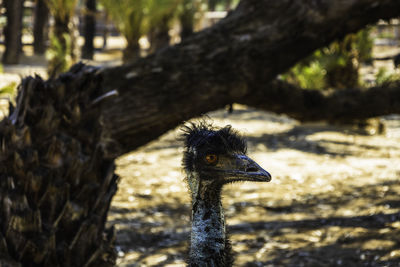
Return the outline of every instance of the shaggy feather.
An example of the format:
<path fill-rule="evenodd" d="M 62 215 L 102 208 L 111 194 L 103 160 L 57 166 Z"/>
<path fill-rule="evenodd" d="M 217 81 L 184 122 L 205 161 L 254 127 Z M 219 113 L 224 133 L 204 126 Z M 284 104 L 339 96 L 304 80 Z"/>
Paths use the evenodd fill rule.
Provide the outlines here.
<path fill-rule="evenodd" d="M 247 150 L 246 142 L 244 138 L 229 125 L 222 128 L 214 127 L 205 121 L 187 124 L 181 128 L 183 132 L 182 137 L 185 145 L 185 149 L 183 159 L 183 166 L 187 174 L 187 179 L 192 195 L 192 225 L 191 244 L 189 266 L 232 266 L 233 260 L 230 242 L 226 234 L 225 223 L 221 201 L 222 179 L 217 179 L 219 173 L 205 174 L 207 166 L 204 162 L 205 155 L 210 154 L 220 155 L 241 154 L 245 154 Z"/>
<path fill-rule="evenodd" d="M 182 137 L 185 144 L 185 149 L 183 157 L 183 166 L 187 175 L 187 179 L 192 199 L 192 224 L 189 266 L 227 267 L 232 266 L 233 262 L 230 243 L 227 237 L 224 215 L 221 200 L 221 191 L 224 184 L 239 181 L 252 181 L 267 182 L 271 180 L 271 175 L 250 158 L 245 155 L 247 149 L 245 140 L 229 125 L 219 129 L 202 120 L 203 122 L 187 124 L 182 128 L 183 132 Z"/>

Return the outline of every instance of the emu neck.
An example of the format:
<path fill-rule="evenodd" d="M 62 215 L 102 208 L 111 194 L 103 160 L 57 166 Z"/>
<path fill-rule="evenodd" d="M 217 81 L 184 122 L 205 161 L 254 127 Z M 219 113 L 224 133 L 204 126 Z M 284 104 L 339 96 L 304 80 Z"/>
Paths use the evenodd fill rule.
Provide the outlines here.
<path fill-rule="evenodd" d="M 225 223 L 222 205 L 221 202 L 221 186 L 215 185 L 205 185 L 203 180 L 203 184 L 199 184 L 198 190 L 192 193 L 192 226 L 191 237 L 190 260 L 190 264 L 194 266 L 227 266 L 222 264 L 226 262 L 225 257 L 230 253 L 227 253 L 227 249 L 225 229 Z"/>

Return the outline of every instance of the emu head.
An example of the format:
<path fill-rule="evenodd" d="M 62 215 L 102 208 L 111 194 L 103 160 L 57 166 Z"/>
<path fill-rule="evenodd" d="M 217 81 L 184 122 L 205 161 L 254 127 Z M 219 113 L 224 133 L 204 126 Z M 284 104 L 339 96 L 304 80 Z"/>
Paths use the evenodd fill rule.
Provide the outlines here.
<path fill-rule="evenodd" d="M 193 124 L 184 127 L 184 132 L 185 150 L 183 158 L 183 166 L 185 170 L 192 195 L 196 195 L 200 191 L 205 191 L 210 189 L 219 190 L 224 184 L 239 181 L 246 181 L 267 182 L 271 180 L 271 175 L 246 155 L 247 149 L 245 140 L 229 125 L 222 128 L 216 128 L 203 123 Z"/>

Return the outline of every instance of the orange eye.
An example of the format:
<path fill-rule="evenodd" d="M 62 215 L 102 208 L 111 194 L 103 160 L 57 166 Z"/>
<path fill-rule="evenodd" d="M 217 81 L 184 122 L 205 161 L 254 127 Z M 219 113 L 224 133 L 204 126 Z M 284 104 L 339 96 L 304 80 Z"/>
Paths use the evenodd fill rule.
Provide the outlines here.
<path fill-rule="evenodd" d="M 207 162 L 207 163 L 212 164 L 216 163 L 218 158 L 217 155 L 213 154 L 208 154 L 208 156 L 207 154 L 205 158 Z"/>

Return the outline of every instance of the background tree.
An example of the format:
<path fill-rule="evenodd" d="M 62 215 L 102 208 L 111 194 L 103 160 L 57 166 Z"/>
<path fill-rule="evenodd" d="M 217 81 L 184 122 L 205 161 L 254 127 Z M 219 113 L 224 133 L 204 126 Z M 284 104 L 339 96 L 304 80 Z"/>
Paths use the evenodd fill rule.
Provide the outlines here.
<path fill-rule="evenodd" d="M 215 11 L 218 3 L 220 1 L 218 0 L 208 0 L 208 9 L 211 11 Z"/>
<path fill-rule="evenodd" d="M 84 41 L 84 45 L 82 48 L 82 58 L 85 59 L 93 59 L 94 51 L 94 40 L 96 32 L 96 10 L 97 12 L 96 5 L 97 0 L 86 0 L 85 4 L 84 17 L 83 33 L 85 42 Z"/>
<path fill-rule="evenodd" d="M 195 15 L 203 12 L 203 6 L 206 2 L 203 0 L 182 0 L 182 1 L 179 12 L 179 18 L 181 29 L 180 36 L 182 41 L 186 39 L 193 34 L 194 30 L 194 27 L 198 19 Z"/>
<path fill-rule="evenodd" d="M 67 70 L 72 64 L 76 62 L 78 58 L 77 43 L 76 44 L 77 33 L 76 26 L 73 20 L 78 0 L 46 0 L 47 5 L 54 19 L 54 23 L 50 40 L 50 47 L 48 52 L 49 62 L 48 71 L 51 76 Z"/>
<path fill-rule="evenodd" d="M 152 0 L 150 4 L 149 9 L 150 11 L 148 15 L 149 25 L 148 35 L 150 42 L 150 54 L 160 49 L 169 45 L 170 41 L 169 30 L 171 29 L 171 25 L 173 21 L 177 16 L 178 7 L 182 0 Z"/>
<path fill-rule="evenodd" d="M 48 35 L 48 29 L 49 11 L 46 3 L 45 0 L 36 0 L 36 3 L 34 11 L 34 24 L 33 28 L 34 44 L 34 53 L 37 54 L 41 55 L 45 53 L 47 47 Z"/>
<path fill-rule="evenodd" d="M 6 12 L 7 23 L 4 30 L 5 44 L 5 51 L 3 55 L 2 62 L 5 64 L 15 64 L 19 63 L 19 59 L 21 51 L 22 45 L 21 41 L 22 37 L 22 28 L 23 10 L 24 0 L 4 0 L 4 5 Z"/>
<path fill-rule="evenodd" d="M 228 11 L 229 10 L 235 5 L 237 5 L 238 1 L 236 0 L 208 0 L 208 9 L 211 11 L 224 10 Z"/>
<path fill-rule="evenodd" d="M 225 0 L 225 10 L 229 11 L 229 10 L 233 9 L 232 8 L 235 1 L 237 5 L 237 1 L 229 0 Z"/>
<path fill-rule="evenodd" d="M 169 15 L 164 15 L 161 19 L 160 23 L 154 24 L 153 22 L 150 27 L 148 35 L 148 39 L 150 42 L 150 46 L 149 53 L 153 53 L 158 50 L 164 47 L 167 47 L 170 43 L 170 38 L 169 33 L 170 27 L 170 23 L 173 18 L 173 14 L 167 14 Z"/>
<path fill-rule="evenodd" d="M 142 29 L 144 1 L 140 0 L 102 0 L 101 3 L 102 3 L 114 24 L 122 35 L 125 37 L 127 44 L 123 54 L 123 61 L 133 60 L 139 58 L 140 54 L 140 47 L 138 42 L 143 33 Z"/>
<path fill-rule="evenodd" d="M 124 62 L 133 61 L 140 57 L 140 50 L 139 39 L 151 31 L 150 30 L 153 26 L 153 32 L 155 32 L 156 27 L 161 27 L 160 23 L 170 20 L 173 16 L 169 14 L 174 12 L 180 0 L 150 0 L 146 1 L 142 0 L 119 0 L 115 1 L 107 0 L 102 0 L 102 3 L 106 9 L 112 20 L 120 32 L 125 38 L 127 42 L 127 45 L 124 51 L 123 58 Z M 161 32 L 162 38 L 165 39 L 166 31 L 163 24 L 164 29 Z"/>

